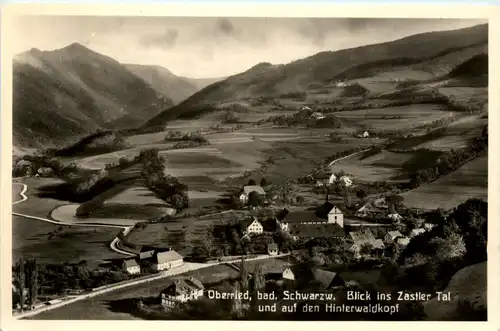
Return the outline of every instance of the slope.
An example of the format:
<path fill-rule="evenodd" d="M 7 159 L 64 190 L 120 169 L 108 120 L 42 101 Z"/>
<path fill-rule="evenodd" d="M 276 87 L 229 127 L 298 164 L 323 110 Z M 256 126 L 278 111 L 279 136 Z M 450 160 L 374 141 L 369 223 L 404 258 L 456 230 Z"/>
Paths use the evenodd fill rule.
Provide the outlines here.
<path fill-rule="evenodd" d="M 13 115 L 15 144 L 33 146 L 49 143 L 58 143 L 76 135 L 86 134 L 102 127 L 122 128 L 113 124 L 114 121 L 125 123 L 140 123 L 155 115 L 161 110 L 171 106 L 173 102 L 157 92 L 115 60 L 95 52 L 79 44 L 75 43 L 64 48 L 53 51 L 42 51 L 35 49 L 15 56 L 13 66 L 14 86 Z"/>
<path fill-rule="evenodd" d="M 406 65 L 438 57 L 454 50 L 459 51 L 468 47 L 475 47 L 488 43 L 488 25 L 479 25 L 469 28 L 447 31 L 433 32 L 415 35 L 394 41 L 331 52 L 324 52 L 283 65 L 274 65 L 267 63 L 260 63 L 247 71 L 211 85 L 195 94 L 180 104 L 159 114 L 146 123 L 144 127 L 162 125 L 167 121 L 175 118 L 196 116 L 205 111 L 210 111 L 213 104 L 247 98 L 253 98 L 266 95 L 274 96 L 289 92 L 304 91 L 312 84 L 324 84 L 330 81 L 347 69 L 364 64 L 368 59 L 372 62 L 383 61 L 390 62 L 399 59 L 406 59 L 407 63 L 400 63 Z M 460 63 L 453 63 L 453 66 Z"/>
<path fill-rule="evenodd" d="M 224 78 L 193 79 L 191 78 L 177 76 L 164 67 L 153 65 L 148 65 L 126 64 L 127 69 L 139 77 L 150 85 L 154 89 L 161 94 L 173 100 L 173 102 L 177 104 L 207 86 L 218 81 Z"/>

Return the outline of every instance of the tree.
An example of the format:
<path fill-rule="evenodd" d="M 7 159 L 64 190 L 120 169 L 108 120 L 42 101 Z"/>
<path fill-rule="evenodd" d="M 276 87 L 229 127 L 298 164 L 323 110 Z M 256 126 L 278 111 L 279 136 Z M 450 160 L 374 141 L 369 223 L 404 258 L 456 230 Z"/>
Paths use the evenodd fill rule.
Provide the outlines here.
<path fill-rule="evenodd" d="M 299 195 L 299 196 L 296 197 L 296 202 L 301 205 L 303 205 L 305 201 L 304 197 Z"/>
<path fill-rule="evenodd" d="M 231 312 L 235 317 L 240 318 L 243 316 L 243 307 L 241 299 L 239 295 L 235 295 L 233 300 L 232 301 Z M 241 286 L 239 282 L 235 282 L 233 288 L 234 286 L 234 293 L 239 293 L 243 292 L 241 288 Z"/>
<path fill-rule="evenodd" d="M 16 265 L 14 269 L 14 280 L 15 286 L 19 292 L 19 301 L 21 312 L 24 311 L 25 297 L 26 280 L 25 267 L 25 261 L 21 258 Z"/>
<path fill-rule="evenodd" d="M 30 307 L 32 307 L 36 300 L 36 299 L 40 285 L 38 281 L 38 269 L 36 259 L 31 259 L 26 261 L 26 276 L 28 291 L 28 302 Z"/>
<path fill-rule="evenodd" d="M 247 270 L 245 261 L 243 257 L 241 259 L 239 276 L 239 280 L 241 287 L 241 292 L 246 292 L 248 289 L 249 291 L 249 274 Z"/>
<path fill-rule="evenodd" d="M 466 247 L 463 238 L 460 234 L 455 233 L 451 233 L 445 238 L 437 237 L 431 240 L 430 244 L 436 246 L 436 256 L 440 259 L 446 260 L 450 259 L 457 258 L 464 256 L 466 252 Z"/>
<path fill-rule="evenodd" d="M 251 191 L 248 197 L 248 205 L 253 206 L 259 206 L 263 204 L 264 200 L 263 196 L 257 192 L 255 191 Z"/>
<path fill-rule="evenodd" d="M 343 189 L 344 201 L 346 206 L 349 207 L 351 204 L 351 193 L 349 187 L 344 185 Z"/>
<path fill-rule="evenodd" d="M 256 181 L 254 179 L 250 179 L 247 184 L 248 186 L 252 186 L 256 185 Z"/>
<path fill-rule="evenodd" d="M 390 195 L 385 198 L 386 202 L 390 205 L 392 205 L 396 208 L 400 207 L 403 203 L 404 202 L 404 198 L 403 197 L 399 195 L 393 194 L 394 195 Z"/>
<path fill-rule="evenodd" d="M 260 182 L 260 186 L 261 186 L 263 187 L 268 185 L 268 183 L 266 179 L 264 178 L 262 178 Z"/>
<path fill-rule="evenodd" d="M 357 198 L 361 200 L 365 199 L 367 195 L 367 192 L 363 189 L 359 189 L 356 193 Z"/>

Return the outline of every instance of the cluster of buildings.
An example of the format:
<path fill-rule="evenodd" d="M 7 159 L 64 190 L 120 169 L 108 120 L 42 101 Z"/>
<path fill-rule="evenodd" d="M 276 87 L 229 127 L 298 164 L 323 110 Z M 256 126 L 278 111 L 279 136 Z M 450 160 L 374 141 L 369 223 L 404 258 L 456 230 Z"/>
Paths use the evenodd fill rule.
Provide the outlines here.
<path fill-rule="evenodd" d="M 316 210 L 310 210 L 290 211 L 285 208 L 279 211 L 275 217 L 263 220 L 259 220 L 256 216 L 241 221 L 242 230 L 246 236 L 261 234 L 266 232 L 271 233 L 281 230 L 289 233 L 294 239 L 305 238 L 332 237 L 341 237 L 345 236 L 344 227 L 344 216 L 341 210 L 333 204 L 327 202 Z"/>
<path fill-rule="evenodd" d="M 346 187 L 350 187 L 353 185 L 353 181 L 349 176 L 345 175 L 337 175 L 333 173 L 320 172 L 311 176 L 314 179 L 316 187 L 325 187 L 338 183 Z"/>
<path fill-rule="evenodd" d="M 145 247 L 141 251 L 136 257 L 124 260 L 122 264 L 123 270 L 130 274 L 138 274 L 146 267 L 155 272 L 166 270 L 177 267 L 182 266 L 184 262 L 183 260 L 183 256 L 173 250 L 164 250 L 155 248 Z"/>

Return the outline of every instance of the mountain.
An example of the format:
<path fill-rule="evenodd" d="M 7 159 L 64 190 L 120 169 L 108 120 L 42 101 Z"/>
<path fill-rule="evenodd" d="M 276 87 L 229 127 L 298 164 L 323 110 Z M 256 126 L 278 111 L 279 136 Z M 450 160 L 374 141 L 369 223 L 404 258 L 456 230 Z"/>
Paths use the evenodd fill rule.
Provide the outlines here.
<path fill-rule="evenodd" d="M 16 55 L 13 62 L 13 127 L 14 143 L 21 146 L 36 147 L 42 145 L 63 143 L 69 138 L 94 132 L 102 128 L 120 129 L 143 122 L 155 115 L 160 111 L 173 105 L 172 100 L 160 94 L 116 60 L 93 51 L 79 44 L 75 43 L 64 48 L 52 51 L 42 51 L 35 49 Z"/>
<path fill-rule="evenodd" d="M 473 56 L 487 51 L 488 39 L 488 26 L 485 24 L 463 29 L 424 33 L 411 36 L 389 42 L 336 51 L 321 52 L 312 56 L 283 65 L 273 65 L 269 63 L 261 63 L 240 74 L 232 76 L 208 86 L 174 107 L 160 113 L 145 124 L 143 128 L 158 126 L 176 118 L 189 118 L 211 110 L 214 104 L 248 98 L 255 98 L 261 96 L 278 96 L 285 93 L 301 91 L 307 91 L 308 87 L 314 85 L 326 85 L 339 78 L 349 79 L 372 75 L 377 71 L 385 71 L 397 68 L 416 68 L 427 71 L 434 76 L 441 76 L 449 72 L 456 66 Z"/>
<path fill-rule="evenodd" d="M 222 79 L 224 78 L 218 78 L 196 79 L 177 76 L 167 69 L 163 67 L 154 65 L 148 65 L 126 64 L 127 69 L 145 81 L 159 93 L 173 100 L 176 104 L 186 99 L 203 88 Z"/>

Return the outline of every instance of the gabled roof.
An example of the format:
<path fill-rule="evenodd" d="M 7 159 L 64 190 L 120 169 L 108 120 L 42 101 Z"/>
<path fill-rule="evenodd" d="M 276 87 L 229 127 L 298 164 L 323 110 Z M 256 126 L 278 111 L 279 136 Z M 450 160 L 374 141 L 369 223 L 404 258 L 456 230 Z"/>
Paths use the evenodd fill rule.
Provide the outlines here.
<path fill-rule="evenodd" d="M 331 175 L 327 173 L 323 172 L 318 173 L 314 174 L 314 177 L 316 180 L 329 179 Z"/>
<path fill-rule="evenodd" d="M 253 222 L 257 222 L 262 225 L 262 223 L 260 223 L 256 217 L 248 217 L 240 221 L 240 223 L 241 227 L 245 229 L 249 227 Z"/>
<path fill-rule="evenodd" d="M 398 231 L 389 231 L 387 234 L 393 239 L 398 237 L 402 237 L 403 235 Z"/>
<path fill-rule="evenodd" d="M 316 208 L 316 216 L 322 218 L 328 218 L 328 214 L 332 209 L 335 205 L 328 201 L 327 200 L 324 204 Z"/>
<path fill-rule="evenodd" d="M 313 280 L 320 284 L 320 285 L 323 290 L 327 290 L 331 287 L 334 280 L 337 276 L 337 273 L 321 269 L 316 268 L 311 270 L 312 272 Z"/>
<path fill-rule="evenodd" d="M 282 221 L 289 223 L 314 222 L 326 222 L 326 218 L 321 218 L 316 215 L 313 211 L 291 211 L 293 212 L 289 212 L 285 219 Z"/>
<path fill-rule="evenodd" d="M 157 253 L 156 255 L 156 259 L 157 263 L 164 263 L 179 260 L 184 258 L 180 255 L 180 254 L 173 250 L 169 250 L 171 251 L 161 252 Z"/>
<path fill-rule="evenodd" d="M 245 193 L 245 195 L 249 195 L 252 192 L 256 192 L 262 195 L 264 195 L 266 194 L 264 190 L 261 186 L 257 185 L 249 185 L 243 187 L 243 193 Z"/>
<path fill-rule="evenodd" d="M 128 259 L 130 260 L 125 260 L 124 259 L 123 264 L 128 270 L 128 268 L 137 267 L 139 266 L 135 259 Z"/>
<path fill-rule="evenodd" d="M 275 243 L 272 243 L 268 244 L 268 250 L 278 250 L 278 245 Z"/>
<path fill-rule="evenodd" d="M 205 289 L 204 288 L 203 284 L 197 279 L 193 277 L 182 277 L 176 278 L 171 280 L 171 283 L 160 293 L 167 295 L 174 296 L 178 296 L 191 293 L 192 292 Z"/>
<path fill-rule="evenodd" d="M 16 166 L 21 167 L 27 166 L 31 166 L 33 162 L 26 160 L 23 159 L 18 162 L 17 162 Z"/>
<path fill-rule="evenodd" d="M 328 214 L 342 214 L 342 211 L 336 206 L 334 206 L 329 212 Z"/>
<path fill-rule="evenodd" d="M 426 232 L 426 230 L 422 228 L 416 228 L 418 229 L 414 229 L 411 231 L 413 235 L 418 235 L 422 233 Z"/>

